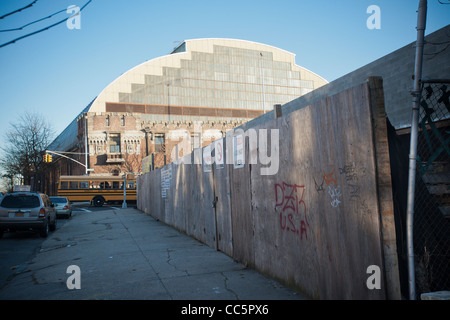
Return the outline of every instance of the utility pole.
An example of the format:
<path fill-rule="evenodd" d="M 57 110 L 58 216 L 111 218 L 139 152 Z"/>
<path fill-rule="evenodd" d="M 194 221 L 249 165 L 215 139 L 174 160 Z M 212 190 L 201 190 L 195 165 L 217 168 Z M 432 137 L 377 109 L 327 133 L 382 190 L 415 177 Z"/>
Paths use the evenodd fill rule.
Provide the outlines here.
<path fill-rule="evenodd" d="M 418 11 L 416 48 L 414 76 L 413 103 L 410 144 L 409 165 L 408 187 L 407 202 L 407 215 L 406 219 L 408 270 L 409 296 L 410 300 L 416 300 L 415 283 L 414 253 L 413 238 L 414 204 L 417 154 L 417 147 L 418 125 L 419 112 L 421 93 L 422 63 L 423 58 L 424 34 L 426 25 L 427 5 L 427 0 L 420 0 Z"/>
<path fill-rule="evenodd" d="M 88 175 L 88 146 L 87 129 L 87 115 L 85 112 L 84 116 L 85 122 L 84 121 L 84 125 L 85 133 L 84 131 L 85 139 L 85 174 Z"/>

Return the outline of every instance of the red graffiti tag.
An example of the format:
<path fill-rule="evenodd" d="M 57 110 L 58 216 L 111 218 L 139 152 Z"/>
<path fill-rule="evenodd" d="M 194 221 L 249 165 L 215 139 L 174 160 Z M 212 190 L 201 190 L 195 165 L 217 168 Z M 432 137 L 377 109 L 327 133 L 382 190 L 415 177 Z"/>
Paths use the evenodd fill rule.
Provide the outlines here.
<path fill-rule="evenodd" d="M 328 187 L 332 181 L 335 185 L 338 185 L 337 178 L 334 177 L 335 168 L 331 173 L 327 174 L 323 173 L 323 178 Z"/>
<path fill-rule="evenodd" d="M 307 240 L 307 228 L 309 225 L 306 214 L 307 211 L 306 204 L 303 199 L 305 190 L 305 186 L 283 183 L 281 184 L 275 184 L 275 194 L 276 204 L 275 208 L 279 207 L 281 208 L 280 215 L 280 226 L 282 230 L 289 231 L 299 235 L 303 240 L 303 234 Z"/>

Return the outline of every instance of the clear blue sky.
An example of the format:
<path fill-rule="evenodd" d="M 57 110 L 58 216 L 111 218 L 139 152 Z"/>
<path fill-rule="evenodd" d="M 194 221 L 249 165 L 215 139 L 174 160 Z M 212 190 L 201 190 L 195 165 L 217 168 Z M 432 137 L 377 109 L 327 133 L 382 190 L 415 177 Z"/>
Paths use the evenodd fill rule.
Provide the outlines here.
<path fill-rule="evenodd" d="M 216 37 L 243 39 L 271 45 L 296 54 L 296 63 L 331 81 L 379 58 L 415 40 L 418 0 L 260 0 L 256 1 L 176 0 L 153 1 L 149 0 L 93 0 L 81 13 L 81 29 L 69 30 L 65 23 L 0 49 L 0 144 L 10 123 L 17 121 L 19 115 L 27 111 L 38 111 L 50 120 L 57 135 L 112 81 L 131 68 L 145 61 L 170 53 L 172 49 L 185 39 Z M 0 30 L 16 28 L 73 5 L 83 6 L 88 0 L 38 0 L 31 8 L 0 20 Z M 426 35 L 450 23 L 450 5 L 439 4 L 437 0 L 429 0 Z M 65 11 L 55 16 L 16 32 L 0 32 L 0 44 L 52 24 L 69 16 Z M 369 30 L 365 24 L 370 15 L 366 11 L 369 5 L 378 5 L 381 10 L 381 29 Z M 30 3 L 34 0 L 0 0 L 0 16 Z M 450 0 L 440 0 L 449 4 Z"/>

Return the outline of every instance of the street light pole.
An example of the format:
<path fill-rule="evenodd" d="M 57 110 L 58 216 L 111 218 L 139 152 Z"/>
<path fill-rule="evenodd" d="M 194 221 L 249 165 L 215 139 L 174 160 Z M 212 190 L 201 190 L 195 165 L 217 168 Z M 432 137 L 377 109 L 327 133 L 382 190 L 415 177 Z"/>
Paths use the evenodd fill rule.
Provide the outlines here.
<path fill-rule="evenodd" d="M 122 208 L 127 208 L 126 197 L 126 183 L 127 173 L 124 173 L 123 178 L 124 176 L 124 181 L 123 185 L 124 195 L 123 201 Z"/>
<path fill-rule="evenodd" d="M 85 174 L 88 175 L 88 145 L 87 128 L 87 116 L 86 112 L 84 116 L 85 120 L 84 124 L 85 134 Z"/>

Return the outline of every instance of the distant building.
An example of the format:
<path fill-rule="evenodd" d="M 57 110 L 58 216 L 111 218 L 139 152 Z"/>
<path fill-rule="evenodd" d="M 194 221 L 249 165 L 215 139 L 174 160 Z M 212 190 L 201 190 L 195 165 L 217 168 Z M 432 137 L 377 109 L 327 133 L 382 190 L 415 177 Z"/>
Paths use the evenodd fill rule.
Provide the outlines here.
<path fill-rule="evenodd" d="M 187 131 L 191 136 L 192 147 L 200 147 L 223 136 L 227 131 L 271 110 L 275 104 L 284 104 L 326 84 L 326 80 L 312 72 L 295 64 L 295 55 L 275 47 L 249 41 L 226 39 L 198 39 L 185 41 L 170 54 L 142 63 L 123 74 L 106 87 L 52 143 L 47 150 L 71 152 L 68 156 L 88 166 L 90 175 L 105 174 L 118 175 L 128 172 L 141 172 L 143 158 L 149 156 L 154 169 L 172 161 L 173 148 L 178 142 L 177 132 Z M 84 166 L 63 157 L 55 157 L 49 179 L 49 193 L 55 192 L 55 182 L 60 175 L 72 175 L 87 174 Z M 201 135 L 195 128 L 201 126 Z M 87 149 L 88 157 L 83 156 Z"/>

